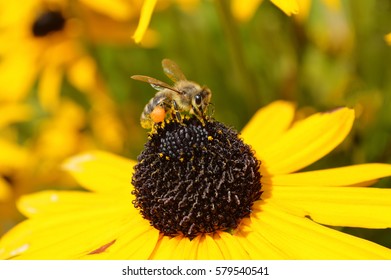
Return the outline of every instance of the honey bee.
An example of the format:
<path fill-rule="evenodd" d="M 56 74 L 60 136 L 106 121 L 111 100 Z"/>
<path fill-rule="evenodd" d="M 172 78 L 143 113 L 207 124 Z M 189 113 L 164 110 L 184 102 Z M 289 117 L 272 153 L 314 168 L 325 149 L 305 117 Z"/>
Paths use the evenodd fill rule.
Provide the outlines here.
<path fill-rule="evenodd" d="M 163 70 L 167 77 L 171 79 L 175 84 L 171 86 L 161 81 L 151 77 L 140 75 L 134 75 L 130 78 L 148 83 L 155 89 L 159 91 L 155 95 L 145 106 L 140 118 L 141 126 L 147 129 L 153 128 L 154 124 L 163 122 L 168 114 L 177 120 L 180 124 L 182 121 L 182 117 L 181 113 L 187 113 L 195 115 L 202 123 L 206 117 L 206 111 L 212 95 L 210 89 L 204 86 L 202 87 L 198 84 L 192 81 L 188 81 L 177 64 L 171 60 L 163 58 L 162 63 Z"/>

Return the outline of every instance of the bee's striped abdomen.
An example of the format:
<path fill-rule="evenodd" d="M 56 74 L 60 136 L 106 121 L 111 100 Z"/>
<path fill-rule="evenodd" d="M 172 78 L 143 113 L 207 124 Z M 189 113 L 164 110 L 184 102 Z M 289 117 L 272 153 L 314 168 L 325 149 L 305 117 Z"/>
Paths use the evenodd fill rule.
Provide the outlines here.
<path fill-rule="evenodd" d="M 154 96 L 156 97 L 151 98 L 144 108 L 144 109 L 141 115 L 140 122 L 142 127 L 146 129 L 150 129 L 153 125 L 156 122 L 160 122 L 162 115 L 161 117 L 162 112 L 159 112 L 160 115 L 157 117 L 151 117 L 151 114 L 154 112 L 155 108 L 159 106 L 163 108 L 163 111 L 167 111 L 169 108 L 169 106 L 167 102 L 168 99 L 165 94 L 161 94 L 161 92 L 159 92 Z M 164 121 L 164 116 L 163 119 Z"/>

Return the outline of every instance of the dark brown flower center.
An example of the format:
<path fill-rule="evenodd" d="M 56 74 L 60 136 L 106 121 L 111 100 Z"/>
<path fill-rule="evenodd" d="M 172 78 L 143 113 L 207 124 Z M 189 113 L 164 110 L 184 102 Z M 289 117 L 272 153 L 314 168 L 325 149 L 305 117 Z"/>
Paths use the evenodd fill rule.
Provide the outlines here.
<path fill-rule="evenodd" d="M 32 32 L 35 37 L 43 37 L 53 32 L 60 31 L 64 28 L 66 20 L 61 12 L 57 11 L 46 11 L 38 16 L 34 22 L 32 28 Z"/>
<path fill-rule="evenodd" d="M 235 131 L 216 121 L 212 120 L 207 120 L 203 126 L 197 118 L 184 119 L 183 125 L 173 121 L 160 126 L 145 145 L 145 150 L 139 155 L 132 182 L 135 188 L 133 192 L 136 198 L 133 203 L 140 211 L 143 217 L 149 220 L 152 225 L 165 235 L 172 236 L 180 234 L 191 238 L 199 234 L 230 230 L 235 229 L 243 218 L 249 216 L 254 201 L 259 200 L 262 192 L 261 187 L 260 163 L 255 157 L 250 147 L 242 142 Z"/>

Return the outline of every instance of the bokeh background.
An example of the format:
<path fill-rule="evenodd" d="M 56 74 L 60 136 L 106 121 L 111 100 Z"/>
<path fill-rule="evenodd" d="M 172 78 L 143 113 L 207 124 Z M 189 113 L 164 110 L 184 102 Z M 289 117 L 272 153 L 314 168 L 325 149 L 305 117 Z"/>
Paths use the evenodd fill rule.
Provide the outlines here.
<path fill-rule="evenodd" d="M 130 79 L 131 74 L 147 75 L 168 82 L 161 69 L 161 59 L 169 58 L 177 62 L 189 79 L 208 86 L 213 91 L 214 118 L 240 131 L 257 109 L 277 99 L 289 100 L 297 104 L 297 119 L 303 118 L 317 111 L 326 111 L 341 106 L 348 106 L 356 110 L 356 119 L 354 127 L 348 138 L 332 153 L 306 169 L 308 170 L 371 162 L 391 163 L 391 39 L 385 35 L 391 33 L 391 1 L 298 0 L 299 13 L 288 15 L 269 0 L 171 0 L 158 0 L 149 27 L 140 43 L 136 44 L 132 38 L 137 26 L 144 0 L 34 0 L 14 1 L 0 0 L 0 236 L 24 218 L 16 210 L 17 199 L 22 195 L 46 189 L 76 189 L 77 185 L 60 167 L 64 159 L 87 150 L 100 149 L 135 159 L 142 149 L 148 132 L 140 127 L 139 118 L 144 106 L 156 91 L 147 85 Z M 391 248 L 391 231 L 350 228 L 339 229 L 370 240 Z M 376 187 L 391 187 L 391 179 L 382 179 Z"/>

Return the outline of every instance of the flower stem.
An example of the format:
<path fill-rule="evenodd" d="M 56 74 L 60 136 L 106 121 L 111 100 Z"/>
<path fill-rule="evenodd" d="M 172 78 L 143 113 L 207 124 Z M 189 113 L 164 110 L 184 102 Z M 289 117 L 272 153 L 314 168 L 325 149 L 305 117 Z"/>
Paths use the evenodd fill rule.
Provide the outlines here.
<path fill-rule="evenodd" d="M 260 94 L 258 90 L 257 84 L 252 72 L 249 69 L 246 62 L 245 54 L 243 50 L 243 46 L 241 41 L 239 32 L 235 21 L 230 10 L 229 1 L 215 1 L 217 9 L 220 14 L 222 25 L 225 31 L 229 45 L 230 45 L 234 62 L 237 68 L 236 75 L 237 73 L 241 84 L 241 93 L 246 93 L 242 96 L 246 96 L 246 100 L 247 106 L 250 110 L 254 111 L 261 105 Z"/>

